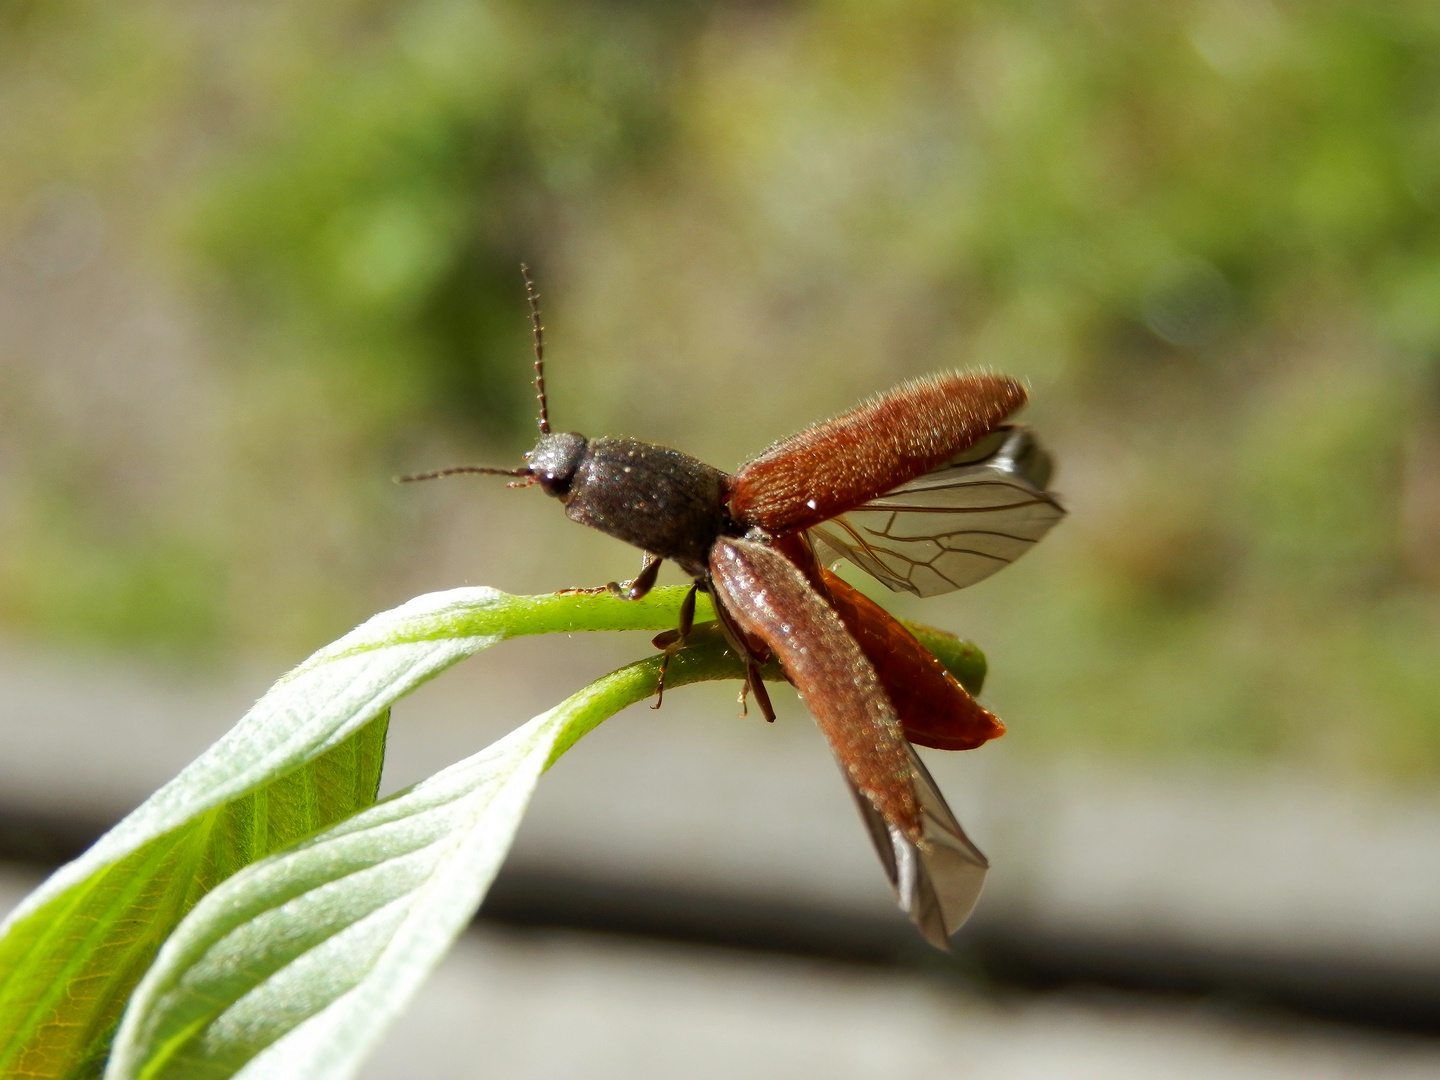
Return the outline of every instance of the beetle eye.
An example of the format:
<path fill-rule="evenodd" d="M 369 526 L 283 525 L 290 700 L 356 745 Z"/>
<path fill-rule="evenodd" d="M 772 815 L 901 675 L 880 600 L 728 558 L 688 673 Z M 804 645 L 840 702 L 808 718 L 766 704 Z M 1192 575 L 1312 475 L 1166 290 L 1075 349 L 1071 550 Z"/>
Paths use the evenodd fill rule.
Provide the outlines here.
<path fill-rule="evenodd" d="M 573 473 L 561 475 L 548 475 L 542 474 L 537 477 L 539 485 L 546 494 L 555 497 L 561 497 L 568 493 L 573 479 Z"/>

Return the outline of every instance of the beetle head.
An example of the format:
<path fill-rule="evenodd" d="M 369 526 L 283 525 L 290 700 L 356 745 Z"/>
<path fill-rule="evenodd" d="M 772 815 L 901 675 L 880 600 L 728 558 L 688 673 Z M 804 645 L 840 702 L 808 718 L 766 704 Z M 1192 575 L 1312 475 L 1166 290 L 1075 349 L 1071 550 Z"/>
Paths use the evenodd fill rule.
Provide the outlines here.
<path fill-rule="evenodd" d="M 547 433 L 543 434 L 535 448 L 527 454 L 526 473 L 537 482 L 548 495 L 563 499 L 569 495 L 572 481 L 587 452 L 587 441 L 584 436 L 574 433 Z"/>

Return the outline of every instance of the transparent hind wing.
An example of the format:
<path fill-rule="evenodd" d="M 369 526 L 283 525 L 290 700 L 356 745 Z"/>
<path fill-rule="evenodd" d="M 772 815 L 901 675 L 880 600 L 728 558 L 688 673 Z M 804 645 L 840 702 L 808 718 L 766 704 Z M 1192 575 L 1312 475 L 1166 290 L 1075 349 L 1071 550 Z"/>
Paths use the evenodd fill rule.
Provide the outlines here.
<path fill-rule="evenodd" d="M 821 561 L 847 558 L 892 589 L 928 598 L 971 585 L 1025 554 L 1066 513 L 1054 495 L 1044 489 L 1050 473 L 1050 459 L 1026 427 L 1010 426 L 999 429 L 956 460 L 807 531 Z"/>
<path fill-rule="evenodd" d="M 916 846 L 902 832 L 885 822 L 881 814 L 852 783 L 848 784 L 901 907 L 929 944 L 948 951 L 950 938 L 968 918 L 978 901 L 989 865 L 985 855 L 968 839 L 918 756 L 909 751 L 914 772 L 915 790 L 921 809 L 924 844 Z"/>

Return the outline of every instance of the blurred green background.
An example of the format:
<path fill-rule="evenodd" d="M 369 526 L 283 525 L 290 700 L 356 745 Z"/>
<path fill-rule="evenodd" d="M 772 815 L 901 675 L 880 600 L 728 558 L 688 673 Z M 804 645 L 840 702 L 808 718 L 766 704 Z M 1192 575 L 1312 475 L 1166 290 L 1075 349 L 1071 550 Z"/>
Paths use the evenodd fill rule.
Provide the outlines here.
<path fill-rule="evenodd" d="M 512 465 L 534 439 L 528 333 L 517 263 L 535 266 L 549 328 L 551 408 L 558 427 L 652 438 L 729 468 L 783 434 L 918 372 L 981 363 L 1027 378 L 1071 516 L 1031 557 L 965 594 L 891 608 L 976 638 L 991 656 L 989 700 L 1009 721 L 1014 751 L 1249 761 L 1414 784 L 1440 772 L 1440 5 L 1423 0 L 973 3 L 914 0 L 662 3 L 657 0 L 318 0 L 314 3 L 22 0 L 0 7 L 0 627 L 11 640 L 115 651 L 205 672 L 257 657 L 278 667 L 415 591 L 472 583 L 536 592 L 630 573 L 635 553 L 570 524 L 544 496 L 477 479 L 395 488 L 392 475 L 465 460 Z"/>

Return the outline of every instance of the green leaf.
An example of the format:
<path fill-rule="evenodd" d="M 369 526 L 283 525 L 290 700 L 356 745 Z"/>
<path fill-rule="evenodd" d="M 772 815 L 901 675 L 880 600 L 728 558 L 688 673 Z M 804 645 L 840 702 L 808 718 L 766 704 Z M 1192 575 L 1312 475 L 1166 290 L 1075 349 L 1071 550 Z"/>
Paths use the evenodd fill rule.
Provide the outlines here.
<path fill-rule="evenodd" d="M 203 894 L 242 866 L 346 817 L 375 802 L 389 714 L 385 711 L 332 750 L 275 781 L 154 839 L 14 922 L 0 943 L 0 1030 L 6 1031 L 0 1074 L 52 1077 L 98 1076 L 114 1029 L 131 991 L 167 935 Z"/>
<path fill-rule="evenodd" d="M 173 934 L 138 988 L 117 1037 L 106 1080 L 172 1080 L 193 1076 L 310 1080 L 349 1077 L 472 918 L 504 858 L 540 773 L 580 736 L 617 711 L 654 693 L 660 662 L 654 658 L 613 672 L 478 754 L 286 851 L 240 871 L 207 896 Z M 743 668 L 712 627 L 697 628 L 695 643 L 672 659 L 666 685 L 742 676 Z"/>
<path fill-rule="evenodd" d="M 472 915 L 508 848 L 538 773 L 608 715 L 655 692 L 659 657 L 609 675 L 483 753 L 370 810 L 379 776 L 390 703 L 458 660 L 507 637 L 531 633 L 611 629 L 669 629 L 686 589 L 659 589 L 639 603 L 583 594 L 517 598 L 484 588 L 424 596 L 369 621 L 286 675 L 231 731 L 76 861 L 54 874 L 0 929 L 0 1075 L 98 1077 L 121 1007 L 169 935 L 130 1005 L 110 1068 L 110 1076 L 252 1075 L 347 1076 Z M 700 626 L 670 664 L 667 685 L 744 675 L 713 622 Z M 911 627 L 968 686 L 983 678 L 984 660 L 971 646 L 925 627 Z M 712 614 L 702 596 L 698 618 Z"/>
<path fill-rule="evenodd" d="M 971 695 L 979 696 L 988 672 L 988 665 L 984 653 L 972 643 L 947 632 L 905 619 L 899 619 L 901 623 L 948 669 Z"/>
<path fill-rule="evenodd" d="M 371 619 L 282 678 L 235 727 L 76 860 L 55 873 L 0 925 L 0 1074 L 52 1078 L 94 1075 L 124 1003 L 162 941 L 203 894 L 239 868 L 374 802 L 389 704 L 448 666 L 504 638 L 521 634 L 594 629 L 665 629 L 673 626 L 684 587 L 657 590 L 640 603 L 582 594 L 516 598 L 490 589 L 465 589 L 425 596 Z"/>
<path fill-rule="evenodd" d="M 210 894 L 172 936 L 137 991 L 117 1037 L 107 1077 L 232 1076 L 248 1063 L 250 1076 L 311 1078 L 334 1075 L 358 1062 L 372 1042 L 374 1029 L 402 1005 L 471 915 L 502 860 L 560 726 L 553 713 L 543 715 L 482 752 L 292 849 L 241 871 Z"/>

